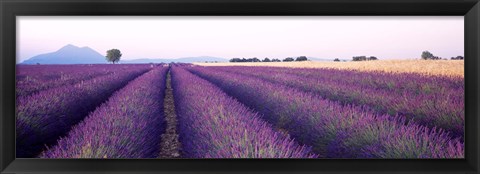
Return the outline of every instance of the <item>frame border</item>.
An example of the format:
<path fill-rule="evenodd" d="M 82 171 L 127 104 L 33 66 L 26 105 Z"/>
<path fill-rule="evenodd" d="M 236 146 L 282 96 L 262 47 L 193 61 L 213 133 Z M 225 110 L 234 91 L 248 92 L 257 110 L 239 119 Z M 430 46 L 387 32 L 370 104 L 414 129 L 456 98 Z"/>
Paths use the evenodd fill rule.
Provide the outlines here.
<path fill-rule="evenodd" d="M 350 173 L 354 172 L 363 173 L 470 173 L 479 173 L 480 161 L 479 128 L 478 109 L 480 97 L 478 93 L 479 86 L 480 30 L 480 5 L 479 0 L 324 0 L 208 0 L 201 1 L 195 0 L 105 0 L 98 1 L 89 0 L 0 0 L 0 55 L 0 114 L 0 173 L 114 173 L 118 172 L 125 173 L 239 173 Z M 353 15 L 370 16 L 380 15 L 385 16 L 445 16 L 456 15 L 465 17 L 465 94 L 465 120 L 465 159 L 433 159 L 423 160 L 417 159 L 407 160 L 385 159 L 360 160 L 350 159 L 232 159 L 75 159 L 15 159 L 15 124 L 14 120 L 15 92 L 16 16 L 78 16 L 132 16 L 171 15 L 186 16 L 194 15 L 207 16 L 309 16 L 349 16 Z"/>

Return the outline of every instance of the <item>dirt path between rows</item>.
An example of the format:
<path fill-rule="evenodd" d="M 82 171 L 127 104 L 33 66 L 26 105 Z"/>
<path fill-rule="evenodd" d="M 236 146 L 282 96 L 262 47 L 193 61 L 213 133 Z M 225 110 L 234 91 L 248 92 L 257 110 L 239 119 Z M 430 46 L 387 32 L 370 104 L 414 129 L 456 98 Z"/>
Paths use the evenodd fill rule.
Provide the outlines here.
<path fill-rule="evenodd" d="M 170 76 L 171 70 L 167 74 L 165 94 L 164 103 L 164 112 L 166 123 L 166 131 L 161 137 L 161 146 L 159 158 L 176 158 L 180 157 L 180 150 L 181 144 L 180 144 L 177 132 L 177 119 L 175 111 L 173 92 L 171 85 L 171 74 Z"/>

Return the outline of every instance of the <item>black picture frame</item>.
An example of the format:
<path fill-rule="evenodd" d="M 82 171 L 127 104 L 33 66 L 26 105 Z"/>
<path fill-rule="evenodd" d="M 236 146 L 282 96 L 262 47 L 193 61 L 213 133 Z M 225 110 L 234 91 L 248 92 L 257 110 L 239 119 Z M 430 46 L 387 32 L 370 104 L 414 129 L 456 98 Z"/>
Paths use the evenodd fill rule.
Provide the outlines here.
<path fill-rule="evenodd" d="M 480 162 L 479 157 L 479 114 L 478 109 L 480 96 L 478 95 L 480 46 L 480 4 L 478 0 L 207 0 L 201 1 L 189 0 L 48 0 L 0 0 L 0 9 L 1 15 L 0 26 L 0 51 L 1 55 L 0 64 L 0 173 L 185 173 L 428 173 L 479 173 Z M 465 127 L 465 159 L 392 160 L 376 159 L 371 160 L 337 159 L 202 159 L 195 160 L 191 159 L 15 159 L 15 94 L 16 16 L 77 16 L 132 16 L 173 15 L 184 16 L 188 15 L 221 16 L 231 15 L 262 16 L 270 15 L 281 16 L 328 15 L 341 16 L 350 16 L 354 15 L 369 16 L 439 16 L 456 15 L 465 17 Z"/>

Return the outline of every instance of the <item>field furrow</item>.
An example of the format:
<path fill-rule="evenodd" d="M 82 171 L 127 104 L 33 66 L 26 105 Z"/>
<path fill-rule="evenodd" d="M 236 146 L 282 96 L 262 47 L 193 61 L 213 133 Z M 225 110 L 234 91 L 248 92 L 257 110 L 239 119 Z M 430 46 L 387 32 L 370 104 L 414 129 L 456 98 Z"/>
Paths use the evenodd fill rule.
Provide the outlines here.
<path fill-rule="evenodd" d="M 161 136 L 160 153 L 159 158 L 177 158 L 181 156 L 180 151 L 181 153 L 181 145 L 179 141 L 179 137 L 177 129 L 178 122 L 176 113 L 175 112 L 175 105 L 174 100 L 173 89 L 171 83 L 171 69 L 167 72 L 165 88 L 164 107 L 163 105 L 164 110 L 164 114 L 166 125 L 165 133 Z"/>
<path fill-rule="evenodd" d="M 64 135 L 69 131 L 71 127 L 79 122 L 99 105 L 106 100 L 117 90 L 123 87 L 130 81 L 149 70 L 149 66 L 145 65 L 132 68 L 116 72 L 110 75 L 99 77 L 73 85 L 69 85 L 40 92 L 30 96 L 22 97 L 17 98 L 16 134 L 17 136 L 16 143 L 17 149 L 16 153 L 19 158 L 38 156 L 42 149 L 55 143 L 58 138 Z"/>
<path fill-rule="evenodd" d="M 57 145 L 46 151 L 41 154 L 40 158 L 157 158 L 160 150 L 160 136 L 165 130 L 165 123 L 163 109 L 163 102 L 165 86 L 165 78 L 168 68 L 164 67 L 158 67 L 134 80 L 117 92 L 88 116 L 85 120 L 73 127 L 67 136 L 59 140 Z"/>
<path fill-rule="evenodd" d="M 299 145 L 286 134 L 276 132 L 265 122 L 260 119 L 258 115 L 226 94 L 220 89 L 212 84 L 194 75 L 180 67 L 174 67 L 172 74 L 172 83 L 174 91 L 175 101 L 179 124 L 179 129 L 180 139 L 182 143 L 184 157 L 191 158 L 307 158 L 316 157 L 307 147 Z"/>
<path fill-rule="evenodd" d="M 277 129 L 286 131 L 301 143 L 313 146 L 315 152 L 324 157 L 341 158 L 463 158 L 464 144 L 458 139 L 451 139 L 444 130 L 432 129 L 407 121 L 402 117 L 378 114 L 371 109 L 356 105 L 344 105 L 340 102 L 329 100 L 297 88 L 293 88 L 283 84 L 271 82 L 249 76 L 225 72 L 209 68 L 199 67 L 187 67 L 190 71 L 218 86 L 228 94 L 234 97 L 244 104 L 262 114 L 264 119 L 274 125 Z"/>

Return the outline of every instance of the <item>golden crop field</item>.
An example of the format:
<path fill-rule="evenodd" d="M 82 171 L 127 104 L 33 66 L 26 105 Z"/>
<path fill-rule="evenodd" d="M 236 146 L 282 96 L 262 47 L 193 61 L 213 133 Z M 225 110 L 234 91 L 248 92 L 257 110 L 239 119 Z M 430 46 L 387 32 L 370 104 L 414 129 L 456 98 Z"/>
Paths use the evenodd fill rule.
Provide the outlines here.
<path fill-rule="evenodd" d="M 195 63 L 193 64 L 204 66 L 267 66 L 290 67 L 313 68 L 324 68 L 349 69 L 367 71 L 380 71 L 396 73 L 401 72 L 410 72 L 431 75 L 454 76 L 459 76 L 464 77 L 464 60 L 379 60 L 377 61 L 367 61 L 355 62 L 351 61 L 347 62 L 322 62 L 318 61 L 290 62 L 240 62 L 232 63 L 228 62 L 224 63 Z"/>

